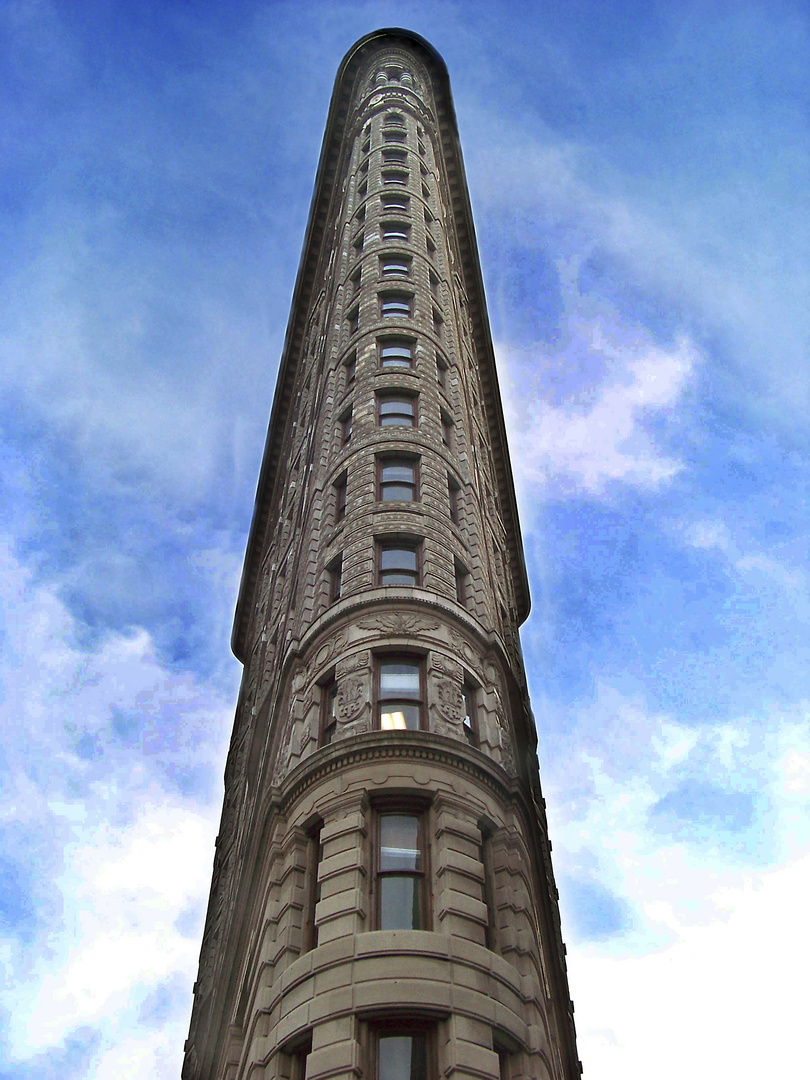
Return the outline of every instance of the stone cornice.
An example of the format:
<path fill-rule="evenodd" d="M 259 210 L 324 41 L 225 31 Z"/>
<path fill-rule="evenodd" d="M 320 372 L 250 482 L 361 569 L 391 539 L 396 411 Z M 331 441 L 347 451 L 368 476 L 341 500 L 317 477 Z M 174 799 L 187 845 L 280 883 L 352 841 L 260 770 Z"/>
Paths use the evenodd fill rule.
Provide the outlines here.
<path fill-rule="evenodd" d="M 505 519 L 519 620 L 523 622 L 529 610 L 528 584 L 494 356 L 471 209 L 446 65 L 438 54 L 421 36 L 402 29 L 383 29 L 365 36 L 349 51 L 339 69 L 331 101 L 309 217 L 273 403 L 233 627 L 232 646 L 235 655 L 244 662 L 248 646 L 247 635 L 268 524 L 271 514 L 279 462 L 283 453 L 287 417 L 311 306 L 320 280 L 324 238 L 340 192 L 334 181 L 341 175 L 349 108 L 359 70 L 375 52 L 401 47 L 415 55 L 430 74 L 446 176 L 459 244 L 464 281 L 483 388 L 500 501 Z"/>

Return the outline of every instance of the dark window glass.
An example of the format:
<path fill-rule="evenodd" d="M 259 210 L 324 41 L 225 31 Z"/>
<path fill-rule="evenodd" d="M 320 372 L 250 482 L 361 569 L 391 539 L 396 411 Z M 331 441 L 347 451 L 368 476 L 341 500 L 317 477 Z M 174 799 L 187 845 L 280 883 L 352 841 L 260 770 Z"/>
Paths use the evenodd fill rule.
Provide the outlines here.
<path fill-rule="evenodd" d="M 428 1080 L 428 1055 L 425 1035 L 421 1033 L 381 1036 L 379 1042 L 379 1066 L 377 1080 Z"/>
<path fill-rule="evenodd" d="M 456 562 L 455 569 L 456 598 L 459 604 L 466 607 L 468 600 L 468 571 L 460 564 Z"/>
<path fill-rule="evenodd" d="M 442 412 L 441 417 L 442 440 L 445 446 L 451 449 L 453 441 L 453 421 L 446 413 Z"/>
<path fill-rule="evenodd" d="M 355 306 L 347 315 L 347 320 L 350 334 L 353 334 L 357 332 L 359 327 L 359 306 Z"/>
<path fill-rule="evenodd" d="M 307 871 L 308 879 L 307 904 L 304 922 L 304 939 L 303 943 L 305 951 L 318 946 L 318 929 L 316 923 L 316 907 L 321 897 L 321 888 L 318 878 L 319 869 L 323 856 L 323 851 L 320 837 L 322 825 L 320 822 L 309 834 L 309 839 L 307 856 Z M 303 1071 L 300 1077 L 304 1080 L 304 1075 Z"/>
<path fill-rule="evenodd" d="M 398 169 L 384 169 L 381 174 L 383 184 L 387 186 L 406 185 L 408 181 L 408 175 L 407 171 Z"/>
<path fill-rule="evenodd" d="M 447 364 L 438 354 L 436 358 L 437 370 L 437 382 L 442 390 L 446 390 L 447 386 Z"/>
<path fill-rule="evenodd" d="M 399 585 L 414 586 L 419 583 L 418 560 L 418 552 L 415 544 L 408 545 L 400 543 L 387 542 L 380 544 L 379 553 L 379 579 L 381 585 Z"/>
<path fill-rule="evenodd" d="M 380 342 L 380 366 L 385 370 L 410 370 L 413 365 L 413 345 L 410 341 L 398 339 L 385 339 Z"/>
<path fill-rule="evenodd" d="M 336 720 L 335 707 L 337 695 L 337 686 L 334 680 L 321 688 L 321 745 L 328 745 L 332 740 L 336 727 Z"/>
<path fill-rule="evenodd" d="M 381 501 L 416 501 L 417 495 L 417 463 L 406 459 L 396 458 L 381 459 L 380 470 L 379 492 Z"/>
<path fill-rule="evenodd" d="M 403 131 L 393 131 L 385 130 L 383 133 L 383 138 L 386 143 L 401 143 L 406 141 L 406 133 Z"/>
<path fill-rule="evenodd" d="M 388 278 L 395 277 L 407 277 L 410 272 L 410 260 L 403 256 L 391 255 L 381 257 L 380 262 L 380 270 L 381 276 Z"/>
<path fill-rule="evenodd" d="M 460 488 L 457 482 L 450 476 L 448 476 L 448 488 L 450 517 L 451 521 L 458 526 L 460 515 L 459 509 L 460 497 Z"/>
<path fill-rule="evenodd" d="M 422 832 L 420 816 L 393 813 L 380 815 L 379 888 L 379 929 L 424 929 Z"/>
<path fill-rule="evenodd" d="M 409 317 L 411 313 L 411 297 L 405 294 L 392 294 L 384 294 L 380 297 L 381 307 L 381 312 L 383 317 Z"/>
<path fill-rule="evenodd" d="M 380 426 L 416 426 L 416 398 L 396 393 L 387 393 L 378 395 L 379 422 Z"/>
<path fill-rule="evenodd" d="M 353 353 L 344 360 L 345 384 L 347 389 L 354 381 L 356 374 L 356 353 Z"/>
<path fill-rule="evenodd" d="M 335 519 L 336 523 L 342 521 L 345 516 L 347 499 L 347 477 L 345 474 L 337 480 L 334 485 L 335 491 Z"/>
<path fill-rule="evenodd" d="M 416 660 L 390 658 L 379 661 L 379 725 L 382 730 L 418 730 L 420 726 L 421 710 L 421 664 Z"/>
<path fill-rule="evenodd" d="M 474 746 L 478 746 L 475 699 L 475 688 L 466 682 L 463 687 L 464 713 L 464 733 L 469 743 Z"/>
<path fill-rule="evenodd" d="M 407 151 L 396 146 L 384 148 L 382 154 L 383 163 L 387 165 L 406 165 L 407 161 Z"/>
<path fill-rule="evenodd" d="M 385 115 L 384 121 L 386 125 L 399 126 L 404 124 L 404 116 L 397 112 L 391 112 Z"/>
<path fill-rule="evenodd" d="M 384 242 L 403 242 L 408 240 L 409 232 L 409 227 L 407 223 L 399 222 L 386 222 L 381 225 L 382 238 Z"/>
<path fill-rule="evenodd" d="M 330 603 L 333 603 L 340 599 L 342 587 L 342 555 L 332 562 L 329 568 L 329 593 Z"/>
<path fill-rule="evenodd" d="M 344 446 L 348 444 L 351 438 L 352 432 L 352 411 L 350 408 L 341 418 L 340 423 L 341 441 L 341 445 Z"/>
<path fill-rule="evenodd" d="M 391 192 L 386 192 L 381 196 L 382 210 L 389 213 L 402 212 L 408 212 L 410 200 L 407 195 Z"/>

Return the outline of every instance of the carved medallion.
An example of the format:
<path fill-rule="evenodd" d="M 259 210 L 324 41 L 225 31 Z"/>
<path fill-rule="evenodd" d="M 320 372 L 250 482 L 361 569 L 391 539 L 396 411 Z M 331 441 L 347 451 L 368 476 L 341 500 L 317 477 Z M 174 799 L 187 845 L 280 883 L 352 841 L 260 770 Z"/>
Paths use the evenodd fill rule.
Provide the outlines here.
<path fill-rule="evenodd" d="M 342 724 L 351 722 L 356 719 L 362 709 L 366 699 L 366 688 L 364 680 L 359 677 L 345 680 L 339 684 L 335 705 L 335 715 L 338 721 Z"/>

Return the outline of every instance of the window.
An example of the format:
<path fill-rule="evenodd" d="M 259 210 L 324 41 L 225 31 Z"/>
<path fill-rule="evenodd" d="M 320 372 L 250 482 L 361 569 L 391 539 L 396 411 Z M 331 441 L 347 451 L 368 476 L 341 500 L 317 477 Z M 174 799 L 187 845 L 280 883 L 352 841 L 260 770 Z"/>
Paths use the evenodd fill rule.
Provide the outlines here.
<path fill-rule="evenodd" d="M 404 143 L 406 140 L 406 132 L 399 130 L 383 130 L 383 140 L 387 143 Z"/>
<path fill-rule="evenodd" d="M 443 318 L 438 310 L 434 308 L 432 312 L 433 330 L 434 334 L 437 338 L 441 338 L 442 334 L 443 322 L 444 322 Z"/>
<path fill-rule="evenodd" d="M 379 541 L 378 546 L 378 581 L 381 586 L 415 586 L 419 584 L 419 548 L 417 542 L 395 541 Z"/>
<path fill-rule="evenodd" d="M 402 185 L 406 185 L 408 181 L 408 171 L 397 169 L 384 169 L 381 174 L 383 184 L 387 186 Z"/>
<path fill-rule="evenodd" d="M 337 696 L 337 685 L 334 678 L 321 687 L 321 723 L 320 746 L 329 745 L 333 739 L 337 724 L 335 708 Z"/>
<path fill-rule="evenodd" d="M 318 872 L 323 856 L 321 837 L 322 821 L 318 822 L 308 830 L 306 911 L 303 926 L 303 950 L 307 951 L 318 946 L 318 930 L 316 924 L 316 907 L 321 897 L 321 888 L 318 879 Z M 305 1075 L 303 1072 L 301 1076 L 303 1080 Z"/>
<path fill-rule="evenodd" d="M 364 242 L 364 235 L 363 231 L 359 231 L 355 236 L 352 242 L 354 248 L 358 252 L 362 250 Z"/>
<path fill-rule="evenodd" d="M 409 239 L 410 227 L 406 222 L 384 222 L 381 226 L 381 235 L 383 242 L 389 242 L 394 243 L 405 242 Z"/>
<path fill-rule="evenodd" d="M 409 295 L 401 293 L 387 293 L 380 296 L 381 313 L 384 318 L 402 318 L 409 317 L 411 313 L 411 302 L 412 298 Z"/>
<path fill-rule="evenodd" d="M 359 305 L 355 305 L 347 314 L 347 321 L 350 334 L 354 334 L 358 331 L 359 325 Z"/>
<path fill-rule="evenodd" d="M 468 742 L 473 746 L 478 746 L 478 741 L 476 707 L 475 701 L 476 697 L 476 691 L 474 686 L 468 682 L 465 682 L 462 691 L 464 703 L 464 732 Z"/>
<path fill-rule="evenodd" d="M 335 495 L 335 515 L 334 519 L 336 524 L 343 520 L 346 514 L 347 492 L 347 474 L 343 473 L 333 484 Z"/>
<path fill-rule="evenodd" d="M 382 930 L 425 929 L 424 892 L 424 845 L 422 816 L 414 813 L 381 813 L 378 818 L 379 839 L 377 881 L 378 903 L 378 928 Z M 410 1037 L 396 1036 L 401 1039 Z"/>
<path fill-rule="evenodd" d="M 362 199 L 366 197 L 368 190 L 368 183 L 367 179 L 363 179 L 358 188 L 358 197 Z"/>
<path fill-rule="evenodd" d="M 355 213 L 355 219 L 358 224 L 362 224 L 365 222 L 366 214 L 366 209 L 364 205 Z"/>
<path fill-rule="evenodd" d="M 384 121 L 386 125 L 397 126 L 404 126 L 404 116 L 397 112 L 391 112 L 385 115 Z"/>
<path fill-rule="evenodd" d="M 407 339 L 393 338 L 384 338 L 379 343 L 380 367 L 384 370 L 410 370 L 413 366 L 413 342 Z"/>
<path fill-rule="evenodd" d="M 454 424 L 452 419 L 447 413 L 442 410 L 440 415 L 441 419 L 442 440 L 445 446 L 451 449 L 453 445 L 453 432 Z"/>
<path fill-rule="evenodd" d="M 430 190 L 426 183 L 422 182 L 422 195 L 425 200 L 430 199 Z"/>
<path fill-rule="evenodd" d="M 429 256 L 434 256 L 436 251 L 436 245 L 431 235 L 428 233 L 426 236 L 426 250 Z"/>
<path fill-rule="evenodd" d="M 467 569 L 460 563 L 456 560 L 455 565 L 455 575 L 456 597 L 459 604 L 466 607 L 468 603 L 469 595 L 468 579 L 469 575 Z"/>
<path fill-rule="evenodd" d="M 418 1026 L 398 1024 L 378 1029 L 375 1039 L 374 1067 L 371 1073 L 375 1080 L 433 1080 L 436 1074 L 433 1045 L 430 1031 L 423 1025 Z"/>
<path fill-rule="evenodd" d="M 335 603 L 340 599 L 342 587 L 342 554 L 334 559 L 327 569 L 328 574 L 329 592 L 329 603 Z"/>
<path fill-rule="evenodd" d="M 448 473 L 448 489 L 449 501 L 450 519 L 453 524 L 459 525 L 460 517 L 460 486 L 452 476 Z"/>
<path fill-rule="evenodd" d="M 358 267 L 352 274 L 349 279 L 351 295 L 356 295 L 359 291 L 361 283 L 362 267 Z"/>
<path fill-rule="evenodd" d="M 352 351 L 343 361 L 344 377 L 344 389 L 348 390 L 355 381 L 356 371 L 356 351 Z"/>
<path fill-rule="evenodd" d="M 425 223 L 428 229 L 432 228 L 433 223 L 435 219 L 433 214 L 428 207 L 424 207 L 424 217 Z"/>
<path fill-rule="evenodd" d="M 382 211 L 386 213 L 395 213 L 399 212 L 406 213 L 409 211 L 410 201 L 409 196 L 395 192 L 386 192 L 381 197 L 381 203 Z"/>
<path fill-rule="evenodd" d="M 365 155 L 369 154 L 370 148 L 370 138 L 367 138 L 362 145 L 361 152 Z"/>
<path fill-rule="evenodd" d="M 385 278 L 407 277 L 410 272 L 411 261 L 409 257 L 398 255 L 385 255 L 380 257 L 380 275 Z"/>
<path fill-rule="evenodd" d="M 425 157 L 425 145 L 420 139 L 418 142 L 418 152 L 421 156 Z"/>
<path fill-rule="evenodd" d="M 407 151 L 397 146 L 383 148 L 382 156 L 383 165 L 396 165 L 405 166 L 407 162 Z"/>
<path fill-rule="evenodd" d="M 311 1051 L 311 1036 L 307 1042 L 290 1051 L 290 1080 L 305 1080 L 308 1057 Z"/>
<path fill-rule="evenodd" d="M 417 472 L 417 461 L 413 459 L 391 456 L 379 459 L 379 472 L 378 489 L 380 501 L 418 501 Z"/>
<path fill-rule="evenodd" d="M 446 392 L 447 388 L 447 376 L 448 366 L 444 359 L 438 354 L 436 356 L 437 380 L 439 387 Z"/>
<path fill-rule="evenodd" d="M 437 299 L 439 298 L 439 279 L 433 271 L 429 271 L 429 282 L 432 295 Z"/>
<path fill-rule="evenodd" d="M 380 730 L 417 730 L 421 727 L 422 707 L 422 664 L 418 659 L 411 656 L 389 656 L 380 658 L 378 665 L 378 720 Z"/>
<path fill-rule="evenodd" d="M 412 427 L 416 426 L 416 397 L 394 391 L 379 394 L 377 398 L 378 408 L 378 422 L 380 426 L 407 426 Z"/>
<path fill-rule="evenodd" d="M 339 421 L 340 438 L 342 447 L 347 445 L 350 441 L 352 433 L 352 410 L 351 407 L 344 412 Z"/>

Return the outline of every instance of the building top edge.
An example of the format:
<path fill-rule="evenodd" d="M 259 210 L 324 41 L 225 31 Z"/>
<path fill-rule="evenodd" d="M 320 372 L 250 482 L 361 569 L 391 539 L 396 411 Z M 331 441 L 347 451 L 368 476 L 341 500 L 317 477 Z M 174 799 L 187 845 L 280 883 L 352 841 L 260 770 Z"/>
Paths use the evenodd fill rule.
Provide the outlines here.
<path fill-rule="evenodd" d="M 374 53 L 398 44 L 418 53 L 430 73 L 445 152 L 451 158 L 458 177 L 456 208 L 458 234 L 468 268 L 465 277 L 474 325 L 481 377 L 488 394 L 488 416 L 500 498 L 506 519 L 519 623 L 528 616 L 530 605 L 528 581 L 496 367 L 470 201 L 447 68 L 441 54 L 420 35 L 407 29 L 389 28 L 372 31 L 354 43 L 341 62 L 334 85 L 326 125 L 270 417 L 234 619 L 231 643 L 234 654 L 244 663 L 247 631 L 283 444 L 292 386 L 300 360 L 301 345 L 309 314 L 321 245 L 320 236 L 331 206 L 337 165 L 348 118 L 348 107 L 360 67 Z"/>

